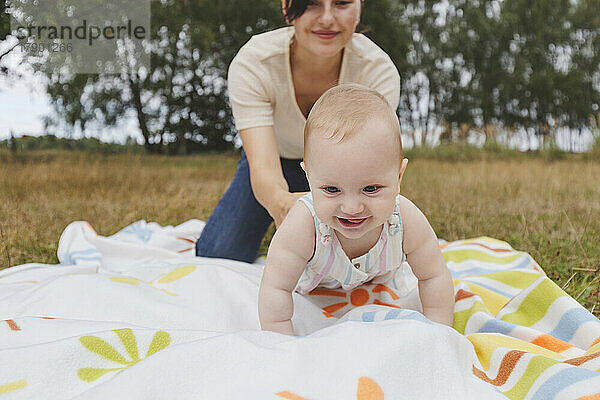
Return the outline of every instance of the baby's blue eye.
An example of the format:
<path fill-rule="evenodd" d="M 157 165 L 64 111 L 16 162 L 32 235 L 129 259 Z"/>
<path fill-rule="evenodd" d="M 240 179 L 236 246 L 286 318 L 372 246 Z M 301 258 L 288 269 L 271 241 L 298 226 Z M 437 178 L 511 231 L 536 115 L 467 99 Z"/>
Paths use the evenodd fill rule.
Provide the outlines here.
<path fill-rule="evenodd" d="M 336 187 L 328 186 L 323 188 L 326 192 L 331 194 L 338 193 L 340 190 Z"/>
<path fill-rule="evenodd" d="M 374 185 L 371 185 L 364 187 L 363 190 L 364 191 L 368 193 L 372 193 L 376 192 L 379 188 L 379 187 Z"/>

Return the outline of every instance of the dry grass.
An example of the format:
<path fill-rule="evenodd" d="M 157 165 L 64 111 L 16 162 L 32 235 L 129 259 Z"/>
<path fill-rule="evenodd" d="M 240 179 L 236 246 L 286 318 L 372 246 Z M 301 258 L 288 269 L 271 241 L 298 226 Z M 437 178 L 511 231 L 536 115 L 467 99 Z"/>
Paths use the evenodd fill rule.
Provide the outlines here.
<path fill-rule="evenodd" d="M 449 240 L 485 235 L 508 241 L 513 247 L 530 253 L 556 282 L 596 314 L 600 311 L 600 284 L 596 271 L 600 269 L 600 163 L 580 160 L 549 161 L 523 159 L 461 162 L 412 160 L 403 181 L 403 194 L 411 199 L 424 211 L 439 236 Z M 230 155 L 212 155 L 171 158 L 156 156 L 123 155 L 107 156 L 62 152 L 31 153 L 16 156 L 0 151 L 0 268 L 31 262 L 55 263 L 58 238 L 66 225 L 75 220 L 87 220 L 101 235 L 108 235 L 139 219 L 175 225 L 192 218 L 206 219 L 230 181 L 238 158 Z"/>

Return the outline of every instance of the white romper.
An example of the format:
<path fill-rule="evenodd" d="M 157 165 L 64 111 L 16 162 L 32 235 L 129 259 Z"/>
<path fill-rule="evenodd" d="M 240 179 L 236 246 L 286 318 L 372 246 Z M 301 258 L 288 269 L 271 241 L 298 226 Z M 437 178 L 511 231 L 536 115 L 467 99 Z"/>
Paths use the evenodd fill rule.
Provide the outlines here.
<path fill-rule="evenodd" d="M 350 290 L 364 283 L 385 284 L 402 297 L 417 287 L 417 280 L 405 259 L 402 246 L 403 240 L 403 234 L 402 223 L 399 210 L 399 197 L 396 198 L 396 203 L 393 214 L 385 223 L 377 243 L 365 254 L 351 260 L 347 256 L 332 229 L 319 221 L 314 211 L 312 194 L 308 193 L 299 199 L 310 211 L 313 216 L 316 234 L 314 255 L 308 263 L 296 287 L 296 291 L 304 295 L 317 287 L 332 288 L 341 288 L 345 290 Z"/>

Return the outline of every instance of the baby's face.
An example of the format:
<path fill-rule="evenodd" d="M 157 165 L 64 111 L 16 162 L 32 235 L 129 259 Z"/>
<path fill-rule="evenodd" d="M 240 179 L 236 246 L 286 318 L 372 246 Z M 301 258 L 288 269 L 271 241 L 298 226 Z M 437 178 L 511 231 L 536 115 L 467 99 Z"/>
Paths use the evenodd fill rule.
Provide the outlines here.
<path fill-rule="evenodd" d="M 358 239 L 375 229 L 379 228 L 392 214 L 396 196 L 399 192 L 400 156 L 393 143 L 393 136 L 382 130 L 389 129 L 382 121 L 373 121 L 367 123 L 350 138 L 346 138 L 340 143 L 315 136 L 311 138 L 311 152 L 306 168 L 314 203 L 315 213 L 320 220 L 348 239 Z"/>

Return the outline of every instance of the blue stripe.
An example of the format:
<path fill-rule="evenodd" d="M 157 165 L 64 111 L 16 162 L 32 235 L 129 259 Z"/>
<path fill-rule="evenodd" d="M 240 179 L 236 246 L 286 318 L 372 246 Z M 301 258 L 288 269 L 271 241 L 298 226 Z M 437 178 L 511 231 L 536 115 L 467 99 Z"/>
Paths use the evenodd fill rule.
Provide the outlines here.
<path fill-rule="evenodd" d="M 572 309 L 564 313 L 557 325 L 552 332 L 548 333 L 550 335 L 567 342 L 572 339 L 577 330 L 580 328 L 583 323 L 590 321 L 598 322 L 598 319 L 596 318 L 588 311 L 584 307 Z"/>
<path fill-rule="evenodd" d="M 351 264 L 346 264 L 347 272 L 347 274 L 344 285 L 348 285 L 352 277 L 353 273 L 353 271 L 355 267 L 350 263 Z M 335 264 L 335 261 L 334 262 Z"/>
<path fill-rule="evenodd" d="M 508 268 L 504 266 L 500 265 L 496 268 L 492 267 L 488 269 L 479 267 L 466 270 L 458 271 L 454 271 L 449 267 L 453 279 L 459 279 L 463 276 L 468 275 L 477 275 L 493 273 L 498 272 L 506 272 L 504 271 L 519 269 L 524 268 L 531 264 L 531 257 L 526 257 L 522 262 L 512 267 Z M 456 264 L 461 264 L 465 262 L 465 261 L 461 262 Z"/>
<path fill-rule="evenodd" d="M 569 367 L 557 373 L 541 385 L 536 392 L 532 400 L 545 400 L 554 398 L 561 390 L 573 384 L 587 379 L 596 378 L 598 373 L 584 369 L 586 368 Z"/>
<path fill-rule="evenodd" d="M 425 323 L 433 325 L 432 324 L 434 323 L 429 320 L 423 315 L 417 312 L 414 312 L 407 315 L 402 315 L 395 319 L 398 320 L 413 320 Z"/>
<path fill-rule="evenodd" d="M 389 311 L 382 310 L 378 311 L 374 311 L 364 312 L 361 318 L 363 322 L 374 322 L 376 315 L 385 312 L 384 320 L 413 320 L 430 324 L 434 324 L 424 316 L 424 315 L 416 311 L 393 309 Z"/>
<path fill-rule="evenodd" d="M 491 319 L 485 323 L 482 327 L 477 330 L 478 333 L 500 333 L 505 335 L 509 335 L 516 326 L 515 324 L 509 323 L 505 321 L 499 320 L 493 318 L 489 318 Z"/>
<path fill-rule="evenodd" d="M 391 319 L 395 319 L 400 315 L 401 311 L 402 310 L 396 309 L 395 309 L 388 311 L 384 319 L 387 320 Z"/>
<path fill-rule="evenodd" d="M 366 312 L 362 314 L 362 321 L 365 322 L 374 322 L 374 318 L 377 313 L 377 311 L 369 311 L 371 312 Z"/>
<path fill-rule="evenodd" d="M 365 264 L 365 272 L 368 272 L 369 270 L 369 265 L 370 253 L 369 251 L 366 255 Z"/>

